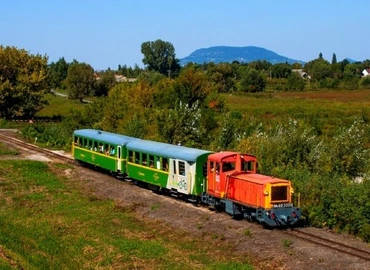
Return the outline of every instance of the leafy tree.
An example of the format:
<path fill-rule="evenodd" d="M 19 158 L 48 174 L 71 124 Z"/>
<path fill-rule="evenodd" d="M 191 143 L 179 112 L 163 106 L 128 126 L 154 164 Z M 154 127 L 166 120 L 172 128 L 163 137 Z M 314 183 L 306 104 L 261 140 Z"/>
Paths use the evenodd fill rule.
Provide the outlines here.
<path fill-rule="evenodd" d="M 62 87 L 62 82 L 66 79 L 69 65 L 64 58 L 65 57 L 61 57 L 56 63 L 52 62 L 49 67 L 50 67 L 50 73 L 51 87 L 54 88 L 58 88 Z"/>
<path fill-rule="evenodd" d="M 107 96 L 109 90 L 115 86 L 116 82 L 115 76 L 113 71 L 109 70 L 106 71 L 101 73 L 100 75 L 100 79 L 96 81 L 95 94 L 97 96 Z"/>
<path fill-rule="evenodd" d="M 304 68 L 307 73 L 311 75 L 313 79 L 319 81 L 325 78 L 332 77 L 332 74 L 329 62 L 320 57 L 307 63 L 306 63 Z"/>
<path fill-rule="evenodd" d="M 49 82 L 47 62 L 47 56 L 34 55 L 22 49 L 18 49 L 15 47 L 6 47 L 0 46 L 0 117 L 3 117 L 7 119 L 16 118 L 29 118 L 34 116 L 36 112 L 40 110 L 46 102 L 43 99 L 45 94 L 49 89 Z"/>
<path fill-rule="evenodd" d="M 274 78 L 288 78 L 292 71 L 291 71 L 292 69 L 290 65 L 286 63 L 280 63 L 273 65 L 271 68 L 271 76 Z"/>
<path fill-rule="evenodd" d="M 215 65 L 207 70 L 207 74 L 212 82 L 214 83 L 216 88 L 217 88 L 217 91 L 221 93 L 225 93 L 230 91 L 234 88 L 234 84 L 235 84 L 233 79 L 234 75 L 234 73 L 231 65 L 227 63 L 222 63 Z"/>
<path fill-rule="evenodd" d="M 150 41 L 142 43 L 141 47 L 141 51 L 144 56 L 143 61 L 144 65 L 146 65 L 149 70 L 157 71 L 162 74 L 171 76 L 175 73 L 179 71 L 180 68 L 179 61 L 176 57 L 175 53 L 175 49 L 173 45 L 169 42 L 163 41 L 159 39 L 155 41 Z"/>
<path fill-rule="evenodd" d="M 290 90 L 303 90 L 305 86 L 305 80 L 296 72 L 292 72 L 289 76 L 287 80 L 287 89 Z"/>
<path fill-rule="evenodd" d="M 189 68 L 183 69 L 178 78 L 176 78 L 174 85 L 174 90 L 177 97 L 181 102 L 185 104 L 190 108 L 192 107 L 195 102 L 197 102 L 200 104 L 204 104 L 205 99 L 207 98 L 208 94 L 212 92 L 213 88 L 211 84 L 208 80 L 205 73 L 201 70 L 197 70 L 191 66 Z"/>
<path fill-rule="evenodd" d="M 242 78 L 240 82 L 240 90 L 247 92 L 260 92 L 264 90 L 266 86 L 266 80 L 265 75 L 261 72 L 251 68 L 247 70 L 245 74 Z"/>
<path fill-rule="evenodd" d="M 337 58 L 335 53 L 333 53 L 332 60 L 331 64 L 336 64 L 337 62 Z"/>
<path fill-rule="evenodd" d="M 83 102 L 83 98 L 90 96 L 94 91 L 95 80 L 93 68 L 89 64 L 83 63 L 74 63 L 69 66 L 67 75 L 66 82 L 68 89 L 68 95 L 70 99 L 80 99 L 81 102 Z"/>
<path fill-rule="evenodd" d="M 259 61 L 255 61 L 248 63 L 248 67 L 253 68 L 260 71 L 266 71 L 270 69 L 272 65 L 271 63 L 265 60 L 257 60 Z"/>
<path fill-rule="evenodd" d="M 361 87 L 365 89 L 370 89 L 370 76 L 366 76 L 362 78 L 361 77 L 360 83 Z"/>

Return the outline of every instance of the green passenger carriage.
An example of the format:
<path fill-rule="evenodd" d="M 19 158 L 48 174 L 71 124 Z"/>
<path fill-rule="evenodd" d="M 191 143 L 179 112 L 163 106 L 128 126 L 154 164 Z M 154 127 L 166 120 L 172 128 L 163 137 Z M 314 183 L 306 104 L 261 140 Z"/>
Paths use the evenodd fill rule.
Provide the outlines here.
<path fill-rule="evenodd" d="M 196 200 L 203 191 L 204 184 L 206 180 L 207 172 L 207 156 L 213 152 L 157 142 L 138 139 L 129 142 L 126 147 L 128 152 L 127 173 L 129 177 L 149 184 L 151 188 L 159 190 L 163 189 L 168 190 L 174 195 L 186 197 L 192 200 Z"/>
<path fill-rule="evenodd" d="M 100 168 L 119 174 L 126 175 L 126 169 L 127 153 L 126 146 L 128 142 L 137 139 L 132 137 L 91 129 L 74 130 L 72 150 L 73 157 L 78 161 L 94 165 Z"/>

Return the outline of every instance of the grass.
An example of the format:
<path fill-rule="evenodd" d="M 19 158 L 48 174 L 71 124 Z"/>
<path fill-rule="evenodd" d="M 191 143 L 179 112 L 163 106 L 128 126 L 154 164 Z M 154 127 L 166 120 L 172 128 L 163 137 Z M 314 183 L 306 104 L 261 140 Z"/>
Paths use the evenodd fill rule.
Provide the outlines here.
<path fill-rule="evenodd" d="M 219 245 L 211 245 L 182 231 L 157 222 L 143 222 L 138 220 L 130 207 L 121 206 L 110 200 L 99 199 L 85 191 L 78 181 L 64 177 L 65 166 L 24 160 L 3 160 L 0 164 L 2 175 L 0 179 L 0 246 L 6 256 L 0 256 L 0 269 L 12 269 L 11 262 L 16 262 L 16 268 L 27 269 L 202 269 L 253 269 L 241 255 L 234 254 L 232 247 L 225 244 Z"/>
<path fill-rule="evenodd" d="M 292 92 L 270 93 L 248 94 L 237 93 L 232 95 L 228 94 L 223 95 L 227 103 L 231 110 L 240 112 L 250 119 L 255 119 L 255 121 L 260 122 L 267 126 L 271 126 L 273 124 L 285 122 L 289 118 L 293 118 L 305 121 L 321 133 L 330 133 L 337 127 L 352 123 L 356 117 L 363 117 L 366 121 L 370 121 L 370 90 L 354 90 L 352 91 L 336 91 L 314 92 Z"/>
<path fill-rule="evenodd" d="M 45 98 L 48 102 L 48 105 L 47 105 L 40 111 L 35 116 L 42 117 L 64 116 L 68 114 L 69 114 L 71 110 L 73 110 L 82 111 L 85 106 L 87 106 L 87 103 L 82 103 L 78 100 L 71 100 L 64 97 L 56 96 L 51 94 L 47 94 Z"/>
<path fill-rule="evenodd" d="M 291 242 L 293 241 L 289 239 L 286 239 L 282 240 L 282 242 L 283 246 L 287 248 L 291 246 L 293 242 Z"/>
<path fill-rule="evenodd" d="M 7 147 L 6 145 L 0 142 L 0 155 L 18 155 L 20 154 L 19 150 L 12 148 Z"/>

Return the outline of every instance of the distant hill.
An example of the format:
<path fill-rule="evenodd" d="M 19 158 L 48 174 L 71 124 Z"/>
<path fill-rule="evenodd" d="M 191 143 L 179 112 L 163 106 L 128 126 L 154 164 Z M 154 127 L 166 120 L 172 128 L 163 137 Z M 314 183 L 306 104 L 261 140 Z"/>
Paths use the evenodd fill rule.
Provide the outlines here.
<path fill-rule="evenodd" d="M 190 62 L 201 64 L 211 62 L 217 63 L 224 62 L 230 62 L 237 61 L 241 62 L 246 63 L 259 60 L 265 60 L 273 64 L 278 63 L 284 63 L 286 62 L 290 64 L 296 63 L 296 62 L 304 64 L 305 62 L 298 60 L 291 59 L 287 57 L 279 55 L 272 51 L 268 50 L 264 48 L 253 46 L 240 47 L 224 46 L 214 46 L 216 47 L 205 48 L 199 49 L 195 51 L 188 56 L 184 58 L 180 59 L 180 64 L 185 65 Z"/>

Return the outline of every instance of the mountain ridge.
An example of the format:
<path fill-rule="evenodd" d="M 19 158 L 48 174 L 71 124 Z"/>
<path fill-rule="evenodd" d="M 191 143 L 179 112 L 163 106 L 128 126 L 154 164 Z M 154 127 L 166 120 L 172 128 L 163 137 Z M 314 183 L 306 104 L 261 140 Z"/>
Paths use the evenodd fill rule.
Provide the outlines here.
<path fill-rule="evenodd" d="M 304 61 L 292 59 L 285 56 L 280 55 L 270 50 L 261 47 L 253 46 L 235 47 L 237 46 L 211 46 L 213 47 L 197 49 L 188 56 L 180 59 L 180 64 L 185 65 L 191 62 L 200 64 L 212 62 L 216 63 L 227 62 L 231 62 L 236 61 L 246 63 L 253 62 L 251 61 L 265 60 L 273 64 L 286 62 L 290 64 L 297 63 L 305 64 Z"/>

